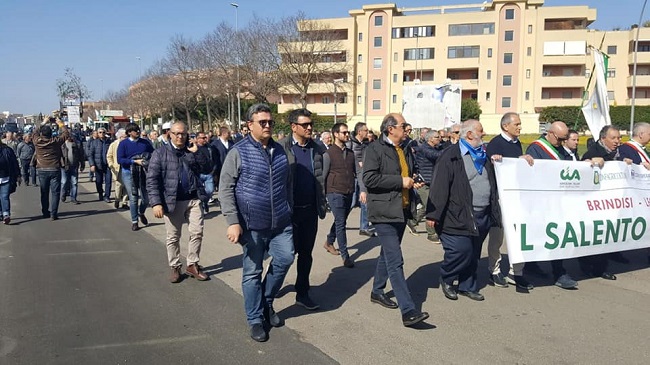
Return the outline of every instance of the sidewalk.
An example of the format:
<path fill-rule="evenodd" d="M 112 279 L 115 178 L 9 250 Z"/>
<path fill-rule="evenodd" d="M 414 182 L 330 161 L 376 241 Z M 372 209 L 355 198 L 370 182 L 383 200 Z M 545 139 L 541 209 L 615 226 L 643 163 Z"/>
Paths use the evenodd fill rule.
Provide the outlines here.
<path fill-rule="evenodd" d="M 486 301 L 475 302 L 463 297 L 456 301 L 447 300 L 438 287 L 439 267 L 443 253 L 442 246 L 427 242 L 423 224 L 419 226 L 420 236 L 416 237 L 406 232 L 402 246 L 405 263 L 405 272 L 412 295 L 417 305 L 431 316 L 422 330 L 403 327 L 399 310 L 389 310 L 370 302 L 369 298 L 376 261 L 379 251 L 376 240 L 358 234 L 359 210 L 354 208 L 349 218 L 348 238 L 351 256 L 356 263 L 353 269 L 343 268 L 341 259 L 326 252 L 322 246 L 332 221 L 331 213 L 321 221 L 313 255 L 314 259 L 311 278 L 313 299 L 321 305 L 321 310 L 310 312 L 294 304 L 295 267 L 291 269 L 274 307 L 286 321 L 286 326 L 299 334 L 301 339 L 312 344 L 342 364 L 480 364 L 484 363 L 525 364 L 609 364 L 613 363 L 642 364 L 650 362 L 650 350 L 647 345 L 647 332 L 650 327 L 650 284 L 650 272 L 645 254 L 623 253 L 633 262 L 629 265 L 611 264 L 611 270 L 619 276 L 617 282 L 585 278 L 574 263 L 567 266 L 569 273 L 581 283 L 577 291 L 567 291 L 554 287 L 551 277 L 530 279 L 537 287 L 528 294 L 517 293 L 513 286 L 506 289 L 487 286 L 487 261 L 485 248 L 479 268 L 479 278 Z M 241 295 L 241 248 L 225 239 L 226 224 L 217 206 L 212 205 L 206 217 L 201 264 L 214 280 L 219 278 Z M 165 232 L 162 220 L 154 218 L 149 208 L 145 214 L 153 225 L 142 229 L 164 243 Z M 84 175 L 80 186 L 91 192 L 95 188 Z M 120 211 L 125 229 L 130 227 L 128 211 Z M 186 254 L 187 232 L 184 227 L 181 253 Z M 550 264 L 541 264 L 543 268 L 550 274 Z M 241 316 L 244 322 L 244 310 L 242 305 Z M 107 209 L 113 209 L 112 204 L 106 204 Z"/>

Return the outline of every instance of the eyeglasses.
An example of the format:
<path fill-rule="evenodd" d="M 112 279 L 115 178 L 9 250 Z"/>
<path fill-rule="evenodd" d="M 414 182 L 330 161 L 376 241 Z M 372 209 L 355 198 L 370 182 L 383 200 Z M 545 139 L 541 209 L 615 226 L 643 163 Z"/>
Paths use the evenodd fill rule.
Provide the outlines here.
<path fill-rule="evenodd" d="M 304 129 L 306 129 L 310 127 L 314 128 L 313 127 L 313 122 L 309 122 L 307 123 L 294 123 L 294 125 L 298 125 L 302 127 Z"/>
<path fill-rule="evenodd" d="M 101 131 L 99 132 L 97 133 L 99 134 L 105 134 L 105 132 Z"/>
<path fill-rule="evenodd" d="M 339 131 L 338 133 L 340 134 L 347 135 L 349 134 L 349 131 Z"/>
<path fill-rule="evenodd" d="M 553 134 L 558 141 L 559 142 L 563 142 L 567 140 L 568 140 L 568 136 L 566 137 L 560 137 L 554 132 L 550 132 L 548 133 L 553 133 Z"/>
<path fill-rule="evenodd" d="M 188 136 L 188 133 L 180 132 L 170 132 L 170 134 L 171 134 L 178 137 L 184 137 Z"/>
<path fill-rule="evenodd" d="M 262 128 L 266 128 L 267 127 L 271 128 L 274 126 L 275 122 L 274 120 L 259 120 L 258 123 Z"/>

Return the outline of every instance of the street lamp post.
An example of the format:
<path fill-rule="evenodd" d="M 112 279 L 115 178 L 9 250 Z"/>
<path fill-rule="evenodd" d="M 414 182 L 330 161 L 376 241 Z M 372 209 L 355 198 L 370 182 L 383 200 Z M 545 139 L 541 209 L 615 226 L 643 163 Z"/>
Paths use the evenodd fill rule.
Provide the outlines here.
<path fill-rule="evenodd" d="M 342 78 L 338 78 L 340 79 L 335 79 L 333 80 L 334 90 L 334 124 L 338 123 L 337 122 L 337 101 L 338 103 L 337 96 L 337 84 L 341 83 L 345 80 Z"/>
<path fill-rule="evenodd" d="M 640 14 L 639 23 L 637 24 L 637 28 L 634 46 L 634 53 L 632 81 L 632 90 L 630 124 L 629 134 L 631 139 L 634 122 L 635 116 L 635 109 L 636 87 L 637 65 L 638 47 L 640 31 L 642 25 L 643 15 L 648 0 L 645 0 Z"/>
<path fill-rule="evenodd" d="M 238 54 L 236 51 L 236 66 L 237 88 L 237 114 L 238 118 L 237 122 L 235 126 L 235 131 L 239 131 L 239 126 L 241 122 L 241 109 L 240 86 L 240 82 L 239 59 Z M 236 3 L 231 3 L 229 4 L 235 8 L 235 36 L 238 41 L 238 9 L 239 5 Z"/>

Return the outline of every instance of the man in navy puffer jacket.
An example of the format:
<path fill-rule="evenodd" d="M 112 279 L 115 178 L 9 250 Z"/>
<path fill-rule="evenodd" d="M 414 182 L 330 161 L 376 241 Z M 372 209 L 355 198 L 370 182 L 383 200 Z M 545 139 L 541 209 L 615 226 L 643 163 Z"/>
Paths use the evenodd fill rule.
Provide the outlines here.
<path fill-rule="evenodd" d="M 198 153 L 198 144 L 187 145 L 188 133 L 186 125 L 180 121 L 172 125 L 170 132 L 170 143 L 155 150 L 149 163 L 146 181 L 149 204 L 153 209 L 155 218 L 164 218 L 167 235 L 166 242 L 167 252 L 171 271 L 170 282 L 175 283 L 181 282 L 180 241 L 182 224 L 188 222 L 189 238 L 187 261 L 187 274 L 201 281 L 209 279 L 207 275 L 203 273 L 198 263 L 203 235 L 204 221 L 201 201 L 206 198 L 206 193 L 199 179 L 199 175 L 210 171 L 211 167 L 205 155 Z"/>

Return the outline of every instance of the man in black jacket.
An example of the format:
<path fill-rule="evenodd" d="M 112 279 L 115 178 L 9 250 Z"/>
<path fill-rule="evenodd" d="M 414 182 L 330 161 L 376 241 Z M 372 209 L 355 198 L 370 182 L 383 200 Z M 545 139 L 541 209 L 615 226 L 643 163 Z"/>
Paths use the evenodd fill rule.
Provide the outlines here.
<path fill-rule="evenodd" d="M 88 149 L 88 162 L 90 169 L 95 175 L 95 181 L 96 189 L 100 201 L 110 202 L 110 198 L 112 186 L 112 173 L 108 166 L 107 155 L 108 149 L 112 141 L 104 128 L 99 128 L 97 132 L 98 134 L 98 138 L 90 142 Z"/>
<path fill-rule="evenodd" d="M 478 301 L 484 300 L 483 295 L 478 292 L 477 269 L 483 243 L 491 226 L 501 224 L 496 183 L 492 161 L 501 161 L 501 155 L 493 155 L 490 160 L 484 150 L 482 138 L 485 134 L 481 123 L 476 120 L 468 120 L 461 125 L 459 136 L 459 142 L 447 148 L 437 161 L 433 176 L 432 184 L 436 189 L 431 189 L 427 209 L 427 223 L 429 227 L 435 227 L 441 240 L 445 253 L 441 267 L 440 286 L 447 299 L 457 300 L 459 294 Z M 452 285 L 455 280 L 459 282 L 457 291 Z"/>
<path fill-rule="evenodd" d="M 74 139 L 70 134 L 66 141 L 62 146 L 62 160 L 63 164 L 61 172 L 61 201 L 65 202 L 67 196 L 70 196 L 72 204 L 80 204 L 77 199 L 78 179 L 79 170 L 84 171 L 85 167 L 83 148 Z"/>
<path fill-rule="evenodd" d="M 293 196 L 294 206 L 292 218 L 294 232 L 293 236 L 297 275 L 295 285 L 297 304 L 309 310 L 315 310 L 320 307 L 309 295 L 310 286 L 309 277 L 313 261 L 312 253 L 316 238 L 318 227 L 318 218 L 324 219 L 326 212 L 326 203 L 324 186 L 323 163 L 323 155 L 326 149 L 312 139 L 313 122 L 311 120 L 311 112 L 306 109 L 296 109 L 289 114 L 288 119 L 291 125 L 292 134 L 279 142 L 285 150 L 293 179 Z"/>
<path fill-rule="evenodd" d="M 149 204 L 153 209 L 155 218 L 164 218 L 166 233 L 166 244 L 169 263 L 171 270 L 170 282 L 175 283 L 181 282 L 180 245 L 181 231 L 183 223 L 188 223 L 189 238 L 186 273 L 200 281 L 208 280 L 208 276 L 202 272 L 199 262 L 199 256 L 203 235 L 204 222 L 201 207 L 201 202 L 205 197 L 205 191 L 199 177 L 201 173 L 210 173 L 210 165 L 205 155 L 198 152 L 198 144 L 187 145 L 188 134 L 186 125 L 181 122 L 176 122 L 170 127 L 170 143 L 155 150 L 149 162 L 146 181 Z"/>
<path fill-rule="evenodd" d="M 370 300 L 387 308 L 394 309 L 399 307 L 402 315 L 403 326 L 412 326 L 428 318 L 428 313 L 419 311 L 416 307 L 409 292 L 403 269 L 404 263 L 401 248 L 401 243 L 406 226 L 406 221 L 416 215 L 416 200 L 412 188 L 419 188 L 423 184 L 416 184 L 413 178 L 416 164 L 414 156 L 408 150 L 402 149 L 401 145 L 405 138 L 405 130 L 406 122 L 401 114 L 392 113 L 385 116 L 381 125 L 381 134 L 378 140 L 367 146 L 363 161 L 363 181 L 368 193 L 367 200 L 369 221 L 373 223 L 378 236 L 373 240 L 378 240 L 381 245 L 380 256 L 377 263 Z M 397 303 L 391 300 L 384 292 L 388 279 L 390 281 Z"/>

